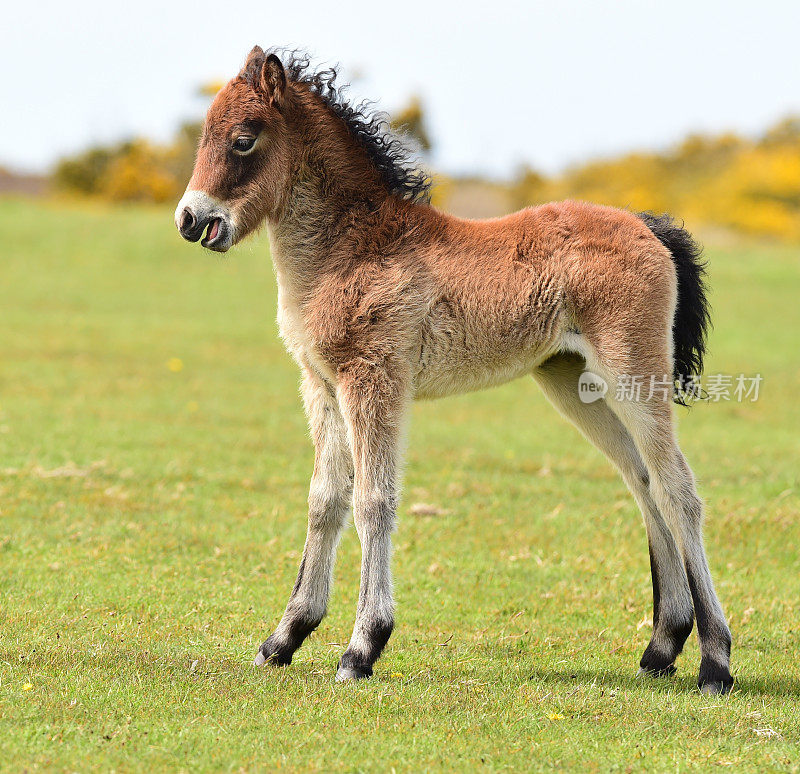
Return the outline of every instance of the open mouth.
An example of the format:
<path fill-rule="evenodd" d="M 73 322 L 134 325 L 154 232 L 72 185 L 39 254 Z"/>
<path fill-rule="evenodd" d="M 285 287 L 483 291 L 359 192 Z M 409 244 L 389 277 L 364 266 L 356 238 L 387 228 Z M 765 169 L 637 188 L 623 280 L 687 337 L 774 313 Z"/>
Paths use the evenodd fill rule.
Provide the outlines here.
<path fill-rule="evenodd" d="M 209 223 L 205 237 L 202 243 L 206 244 L 214 241 L 219 234 L 221 219 L 219 218 L 215 218 Z"/>
<path fill-rule="evenodd" d="M 214 250 L 225 251 L 230 247 L 226 225 L 221 218 L 214 218 L 208 224 L 205 237 L 201 241 L 202 246 Z"/>

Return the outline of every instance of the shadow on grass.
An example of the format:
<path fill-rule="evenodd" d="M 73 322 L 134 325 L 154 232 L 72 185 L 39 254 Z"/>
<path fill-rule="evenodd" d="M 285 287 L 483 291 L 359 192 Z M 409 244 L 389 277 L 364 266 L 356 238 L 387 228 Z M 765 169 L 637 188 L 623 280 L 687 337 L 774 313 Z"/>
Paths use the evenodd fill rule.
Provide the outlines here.
<path fill-rule="evenodd" d="M 800 698 L 800 679 L 787 675 L 770 676 L 766 675 L 753 677 L 747 676 L 741 677 L 735 676 L 736 680 L 734 687 L 734 692 L 747 696 L 782 696 L 794 698 Z"/>
<path fill-rule="evenodd" d="M 652 689 L 664 692 L 698 693 L 695 676 L 677 673 L 671 677 L 661 678 L 644 675 L 640 676 L 582 669 L 556 670 L 542 668 L 530 670 L 530 679 L 535 680 L 547 685 L 576 686 L 590 684 L 628 690 L 638 688 Z M 773 676 L 735 676 L 733 695 L 752 697 L 760 696 L 800 698 L 800 679 L 785 674 Z"/>

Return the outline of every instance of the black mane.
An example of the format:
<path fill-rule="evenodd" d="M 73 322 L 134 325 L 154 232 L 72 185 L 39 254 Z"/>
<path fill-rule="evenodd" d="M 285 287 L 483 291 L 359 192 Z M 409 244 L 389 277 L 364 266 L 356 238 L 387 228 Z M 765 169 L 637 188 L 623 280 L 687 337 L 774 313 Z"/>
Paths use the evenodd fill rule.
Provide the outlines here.
<path fill-rule="evenodd" d="M 310 56 L 302 52 L 279 49 L 270 49 L 261 57 L 252 59 L 244 76 L 251 84 L 259 73 L 266 57 L 271 53 L 276 55 L 283 63 L 287 78 L 291 81 L 304 84 L 326 104 L 345 125 L 364 150 L 390 192 L 410 201 L 429 203 L 432 179 L 417 167 L 413 153 L 404 140 L 392 132 L 387 115 L 373 110 L 370 101 L 353 104 L 346 97 L 347 84 L 336 85 L 337 67 L 315 70 L 311 66 Z"/>

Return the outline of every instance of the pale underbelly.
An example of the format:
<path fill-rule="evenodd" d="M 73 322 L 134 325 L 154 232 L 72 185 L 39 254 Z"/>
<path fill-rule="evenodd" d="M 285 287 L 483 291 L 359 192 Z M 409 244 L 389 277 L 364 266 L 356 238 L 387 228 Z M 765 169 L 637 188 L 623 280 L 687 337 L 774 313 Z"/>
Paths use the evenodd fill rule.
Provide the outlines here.
<path fill-rule="evenodd" d="M 543 346 L 502 357 L 488 353 L 484 356 L 475 355 L 457 360 L 446 358 L 425 363 L 418 373 L 414 384 L 414 400 L 433 399 L 461 393 L 476 391 L 500 385 L 530 373 L 553 353 L 553 347 Z"/>

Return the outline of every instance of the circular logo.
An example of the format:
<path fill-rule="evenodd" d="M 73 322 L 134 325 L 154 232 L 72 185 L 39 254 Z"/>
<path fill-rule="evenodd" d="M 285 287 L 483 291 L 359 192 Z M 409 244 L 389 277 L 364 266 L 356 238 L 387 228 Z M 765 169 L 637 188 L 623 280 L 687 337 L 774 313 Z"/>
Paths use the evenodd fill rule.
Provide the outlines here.
<path fill-rule="evenodd" d="M 608 385 L 601 377 L 589 371 L 585 371 L 580 374 L 578 385 L 578 393 L 581 401 L 588 404 L 594 402 L 603 398 L 608 390 Z"/>

